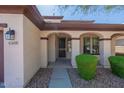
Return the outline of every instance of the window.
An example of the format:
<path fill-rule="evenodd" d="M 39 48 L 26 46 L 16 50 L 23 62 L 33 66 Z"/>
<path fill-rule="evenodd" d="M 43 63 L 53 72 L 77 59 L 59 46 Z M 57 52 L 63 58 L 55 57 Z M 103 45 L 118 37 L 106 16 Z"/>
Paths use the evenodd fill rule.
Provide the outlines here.
<path fill-rule="evenodd" d="M 116 42 L 116 46 L 124 46 L 124 39 L 117 39 Z"/>
<path fill-rule="evenodd" d="M 99 53 L 99 37 L 94 35 L 90 35 L 88 36 L 84 36 L 83 40 L 84 42 L 83 46 L 84 44 L 83 48 L 84 46 L 83 50 L 84 48 L 84 51 L 85 54 L 89 54 L 98 55 Z"/>

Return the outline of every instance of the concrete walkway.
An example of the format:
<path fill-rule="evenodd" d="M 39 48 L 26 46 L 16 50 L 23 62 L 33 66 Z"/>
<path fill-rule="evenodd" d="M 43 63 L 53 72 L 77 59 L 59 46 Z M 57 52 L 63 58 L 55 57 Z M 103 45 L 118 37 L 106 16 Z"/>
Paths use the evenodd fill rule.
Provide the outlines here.
<path fill-rule="evenodd" d="M 4 83 L 0 82 L 0 88 L 5 88 Z"/>
<path fill-rule="evenodd" d="M 71 88 L 72 87 L 70 79 L 67 71 L 66 68 L 58 68 L 54 67 L 53 71 L 49 85 L 49 88 Z"/>

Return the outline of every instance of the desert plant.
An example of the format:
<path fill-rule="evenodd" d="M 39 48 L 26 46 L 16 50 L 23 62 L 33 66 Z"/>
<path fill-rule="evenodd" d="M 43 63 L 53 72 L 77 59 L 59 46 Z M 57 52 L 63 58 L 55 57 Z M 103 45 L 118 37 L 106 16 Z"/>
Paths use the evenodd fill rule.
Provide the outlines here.
<path fill-rule="evenodd" d="M 76 60 L 77 68 L 78 72 L 81 77 L 82 78 L 86 80 L 90 80 L 94 78 L 95 77 L 97 62 L 98 64 L 98 58 L 96 56 L 92 55 L 85 54 L 81 54 L 81 55 L 76 56 Z"/>
<path fill-rule="evenodd" d="M 112 72 L 114 74 L 122 78 L 124 78 L 124 56 L 111 56 L 108 58 L 111 66 Z"/>

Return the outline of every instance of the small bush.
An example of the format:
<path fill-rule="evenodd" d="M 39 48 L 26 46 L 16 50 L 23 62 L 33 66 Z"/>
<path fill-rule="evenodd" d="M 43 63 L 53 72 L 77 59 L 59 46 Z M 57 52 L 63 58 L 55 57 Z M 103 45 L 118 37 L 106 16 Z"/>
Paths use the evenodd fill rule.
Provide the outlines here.
<path fill-rule="evenodd" d="M 77 56 L 76 57 L 77 68 L 79 75 L 82 77 L 80 78 L 84 78 L 86 80 L 90 80 L 95 77 L 96 71 L 96 67 L 98 62 L 98 58 L 97 57 L 93 55 L 82 54 Z"/>
<path fill-rule="evenodd" d="M 112 73 L 122 78 L 124 78 L 124 56 L 110 56 L 109 58 L 110 66 L 111 64 Z"/>

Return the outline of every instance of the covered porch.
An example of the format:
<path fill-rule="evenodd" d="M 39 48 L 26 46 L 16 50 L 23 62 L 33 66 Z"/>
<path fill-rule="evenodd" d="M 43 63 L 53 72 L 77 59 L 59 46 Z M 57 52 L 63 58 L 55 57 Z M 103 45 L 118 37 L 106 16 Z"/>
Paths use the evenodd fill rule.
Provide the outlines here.
<path fill-rule="evenodd" d="M 42 31 L 41 34 L 41 51 L 42 63 L 43 61 L 42 66 L 46 68 L 46 67 L 50 67 L 56 65 L 61 65 L 59 66 L 65 65 L 64 67 L 68 66 L 71 67 L 76 68 L 76 66 L 75 57 L 79 54 L 83 53 L 87 54 L 91 54 L 97 56 L 99 59 L 98 67 L 102 67 L 109 68 L 110 66 L 108 61 L 108 57 L 112 55 L 117 55 L 115 54 L 120 53 L 119 51 L 121 50 L 121 54 L 123 54 L 124 53 L 123 46 L 124 48 L 123 43 L 124 37 L 122 36 L 115 39 L 117 40 L 113 39 L 115 38 L 117 33 L 109 32 L 103 32 L 97 31 L 93 32 L 89 31 L 85 32 L 87 31 L 81 32 L 83 31 Z M 116 44 L 112 42 L 117 42 L 117 44 Z M 116 45 L 119 43 L 121 45 Z"/>

